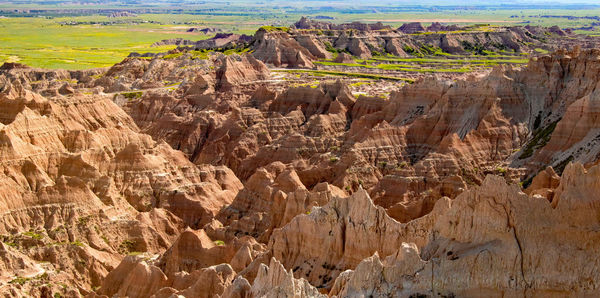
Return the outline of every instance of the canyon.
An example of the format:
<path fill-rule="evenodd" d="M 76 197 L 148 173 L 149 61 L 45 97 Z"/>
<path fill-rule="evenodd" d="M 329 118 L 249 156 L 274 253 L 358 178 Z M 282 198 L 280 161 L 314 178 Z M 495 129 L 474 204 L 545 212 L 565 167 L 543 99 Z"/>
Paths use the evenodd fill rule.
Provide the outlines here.
<path fill-rule="evenodd" d="M 176 39 L 179 48 L 160 54 L 134 54 L 111 67 L 82 70 L 47 70 L 8 62 L 0 67 L 0 277 L 0 294 L 7 297 L 459 297 L 595 296 L 600 294 L 598 254 L 600 247 L 598 213 L 600 209 L 600 51 L 597 39 L 552 27 L 474 27 L 410 24 L 396 29 L 380 24 L 333 24 L 303 18 L 291 27 L 263 27 L 253 36 L 218 33 L 215 38 L 194 43 Z M 451 64 L 458 60 L 476 66 L 460 73 L 454 68 L 433 72 L 436 63 Z M 386 59 L 422 65 L 419 72 L 409 67 L 391 67 Z M 491 62 L 476 62 L 493 55 L 502 56 Z M 527 63 L 514 63 L 515 57 L 526 58 Z"/>

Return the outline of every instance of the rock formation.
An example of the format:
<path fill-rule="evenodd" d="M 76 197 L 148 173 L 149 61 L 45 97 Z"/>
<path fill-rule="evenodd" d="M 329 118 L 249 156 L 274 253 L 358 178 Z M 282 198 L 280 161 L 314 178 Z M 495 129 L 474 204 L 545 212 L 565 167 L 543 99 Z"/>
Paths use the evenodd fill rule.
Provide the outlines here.
<path fill-rule="evenodd" d="M 403 33 L 412 34 L 426 31 L 425 27 L 423 27 L 421 23 L 417 22 L 412 22 L 414 23 L 406 23 L 397 29 Z"/>
<path fill-rule="evenodd" d="M 358 30 L 362 31 L 381 30 L 389 30 L 392 28 L 390 26 L 386 26 L 379 22 L 372 24 L 368 24 L 357 22 L 348 23 L 340 24 L 335 24 L 328 22 L 319 21 L 310 19 L 306 17 L 301 17 L 299 21 L 295 23 L 292 27 L 298 29 L 310 29 L 343 30 Z"/>
<path fill-rule="evenodd" d="M 459 31 L 433 23 L 427 34 L 405 34 L 379 24 L 333 24 L 303 19 L 293 28 L 264 26 L 250 41 L 224 34 L 206 43 L 223 43 L 223 48 L 184 48 L 148 55 L 133 55 L 109 68 L 79 71 L 33 69 L 16 63 L 0 66 L 0 240 L 0 294 L 5 296 L 252 297 L 458 296 L 597 295 L 597 223 L 600 141 L 597 103 L 600 71 L 600 50 L 577 49 L 533 57 L 525 67 L 499 65 L 486 73 L 464 74 L 460 78 L 421 74 L 412 84 L 382 78 L 366 80 L 353 76 L 323 79 L 319 65 L 330 64 L 335 51 L 340 64 L 355 64 L 352 57 L 382 59 L 382 54 L 415 55 L 432 49 L 465 54 L 496 47 L 526 52 L 546 43 L 533 37 L 558 38 L 559 30 L 536 27 L 502 27 L 489 33 L 467 27 Z M 360 88 L 381 88 L 391 94 L 365 95 Z M 274 69 L 268 67 L 313 68 L 318 70 Z M 357 65 L 332 65 L 344 71 Z"/>
<path fill-rule="evenodd" d="M 262 263 L 257 276 L 251 289 L 254 297 L 326 297 L 325 295 L 321 295 L 318 290 L 303 279 L 295 279 L 291 271 L 287 273 L 283 266 L 276 259 L 272 258 L 268 267 Z"/>
<path fill-rule="evenodd" d="M 377 252 L 383 255 L 388 255 L 392 253 L 400 246 L 401 242 L 416 242 L 419 246 L 423 246 L 430 236 L 431 224 L 438 211 L 407 224 L 402 224 L 389 217 L 383 208 L 374 205 L 366 192 L 362 189 L 347 198 L 335 198 L 322 208 L 313 208 L 308 215 L 304 214 L 297 216 L 288 224 L 281 229 L 274 232 L 269 243 L 269 252 L 287 268 L 293 268 L 295 275 L 305 278 L 315 286 L 329 288 L 337 276 L 345 270 L 353 268 L 363 259 Z"/>
<path fill-rule="evenodd" d="M 216 79 L 217 83 L 216 88 L 222 90 L 227 90 L 243 84 L 254 83 L 257 81 L 268 79 L 270 77 L 270 73 L 266 66 L 261 62 L 257 60 L 251 55 L 238 56 L 238 55 L 224 57 L 221 66 L 216 72 Z"/>
<path fill-rule="evenodd" d="M 352 55 L 342 52 L 336 57 L 334 61 L 337 63 L 355 63 L 355 61 L 352 57 Z"/>
<path fill-rule="evenodd" d="M 461 296 L 486 295 L 493 296 L 507 294 L 518 296 L 528 293 L 541 296 L 556 295 L 566 295 L 574 292 L 595 295 L 599 292 L 597 283 L 587 281 L 585 277 L 595 276 L 596 264 L 589 264 L 586 255 L 599 250 L 595 236 L 584 232 L 597 224 L 591 217 L 597 207 L 595 191 L 597 186 L 590 182 L 598 179 L 598 165 L 586 171 L 581 164 L 570 164 L 565 170 L 552 202 L 523 194 L 516 186 L 508 186 L 502 178 L 489 176 L 482 185 L 459 195 L 445 212 L 436 218 L 429 243 L 419 249 L 418 245 L 403 243 L 396 252 L 386 257 L 383 262 L 377 254 L 362 261 L 354 270 L 345 272 L 340 275 L 330 293 L 342 297 L 368 294 L 377 296 L 438 295 L 456 295 Z M 580 246 L 582 238 L 588 239 L 584 250 Z M 569 256 L 569 262 L 563 262 L 563 256 Z"/>
<path fill-rule="evenodd" d="M 464 27 L 453 25 L 445 25 L 435 22 L 426 28 L 420 23 L 406 23 L 395 30 L 381 23 L 368 24 L 356 22 L 343 24 L 335 24 L 303 17 L 290 28 L 266 26 L 259 29 L 254 36 L 239 35 L 231 33 L 218 33 L 212 38 L 200 41 L 182 40 L 165 40 L 156 44 L 178 44 L 178 51 L 195 50 L 221 50 L 232 49 L 249 51 L 259 60 L 276 67 L 301 68 L 315 68 L 314 62 L 321 59 L 331 59 L 334 52 L 348 52 L 355 56 L 365 59 L 387 53 L 400 57 L 430 55 L 432 50 L 440 50 L 445 53 L 466 55 L 471 54 L 486 56 L 489 52 L 499 52 L 508 51 L 533 54 L 537 53 L 536 49 L 553 50 L 560 49 L 560 44 L 567 44 L 571 47 L 577 45 L 589 48 L 597 46 L 597 39 L 572 35 L 570 40 L 565 40 L 566 33 L 556 26 L 547 28 L 530 26 L 498 27 L 491 30 L 480 29 L 476 26 Z"/>
<path fill-rule="evenodd" d="M 115 267 L 121 254 L 136 251 L 158 252 L 170 246 L 185 225 L 198 226 L 208 222 L 222 206 L 230 203 L 241 187 L 239 180 L 225 167 L 195 166 L 180 152 L 173 150 L 167 143 L 154 141 L 150 136 L 141 133 L 131 118 L 106 96 L 88 95 L 77 92 L 51 97 L 45 97 L 24 88 L 18 80 L 11 80 L 2 75 L 0 129 L 2 160 L 0 207 L 3 213 L 0 228 L 5 243 L 2 247 L 6 252 L 6 279 L 13 280 L 27 279 L 58 280 L 85 291 L 99 284 L 107 273 Z M 48 266 L 39 267 L 35 262 L 51 262 Z"/>
<path fill-rule="evenodd" d="M 456 25 L 442 25 L 442 24 L 438 22 L 434 22 L 429 26 L 427 27 L 427 31 L 430 32 L 449 31 L 457 31 L 461 29 L 462 28 Z"/>
<path fill-rule="evenodd" d="M 324 84 L 317 88 L 301 87 L 289 88 L 278 94 L 270 90 L 267 83 L 260 88 L 249 86 L 237 91 L 219 90 L 223 76 L 210 71 L 180 86 L 181 95 L 161 95 L 150 93 L 143 98 L 131 100 L 124 106 L 143 130 L 185 152 L 194 163 L 222 164 L 231 168 L 244 183 L 260 168 L 275 162 L 281 162 L 291 167 L 303 185 L 309 189 L 324 181 L 348 192 L 355 190 L 361 185 L 368 190 L 376 204 L 384 207 L 395 218 L 404 222 L 428 213 L 441 195 L 453 198 L 471 185 L 480 183 L 487 173 L 503 174 L 510 181 L 515 182 L 533 176 L 548 165 L 561 169 L 569 161 L 594 162 L 596 154 L 593 109 L 588 108 L 593 102 L 597 63 L 595 51 L 580 51 L 536 58 L 524 69 L 499 67 L 485 77 L 449 82 L 425 79 L 403 88 L 386 99 L 365 97 L 355 98 L 341 82 Z M 240 60 L 236 70 L 231 72 L 230 86 L 239 86 L 263 77 L 264 71 L 252 72 L 249 60 Z M 234 91 L 237 101 L 227 99 Z M 259 235 L 268 228 L 263 222 Z M 223 111 L 219 116 L 209 110 Z M 273 195 L 264 195 L 268 203 Z M 247 92 L 240 98 L 237 92 Z M 216 61 L 235 61 L 229 58 Z M 586 77 L 573 81 L 572 77 Z M 220 69 L 227 68 L 227 62 Z"/>
<path fill-rule="evenodd" d="M 309 49 L 304 47 L 295 39 L 286 32 L 277 30 L 275 31 L 269 31 L 265 29 L 259 29 L 255 35 L 252 42 L 253 54 L 256 58 L 267 64 L 271 64 L 277 67 L 287 67 L 294 68 L 298 67 L 305 68 L 312 68 L 313 64 L 312 61 L 316 59 Z M 320 44 L 318 47 L 322 47 Z"/>

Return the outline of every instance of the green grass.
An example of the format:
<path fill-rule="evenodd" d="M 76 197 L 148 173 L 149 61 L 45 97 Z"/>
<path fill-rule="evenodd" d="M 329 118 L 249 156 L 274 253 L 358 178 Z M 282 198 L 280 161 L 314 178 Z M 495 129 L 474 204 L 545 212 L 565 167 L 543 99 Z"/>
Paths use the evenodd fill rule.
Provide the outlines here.
<path fill-rule="evenodd" d="M 365 85 L 369 85 L 372 83 L 370 82 L 355 82 L 357 83 L 353 83 L 349 84 L 349 87 L 357 87 Z M 333 146 L 336 148 L 338 147 Z"/>
<path fill-rule="evenodd" d="M 318 64 L 328 66 L 341 66 L 352 67 L 356 67 L 373 68 L 373 66 L 369 65 L 365 65 L 357 63 L 340 63 L 328 61 L 315 61 L 314 64 Z"/>
<path fill-rule="evenodd" d="M 133 92 L 127 92 L 121 93 L 126 99 L 131 100 L 133 100 L 142 97 L 143 93 L 142 91 L 135 91 Z"/>
<path fill-rule="evenodd" d="M 399 58 L 379 57 L 375 57 L 372 59 L 382 61 L 401 62 L 424 63 L 481 63 L 507 63 L 520 64 L 527 63 L 530 59 L 517 59 L 513 56 L 497 56 L 498 59 L 481 59 L 477 58 L 471 59 L 457 59 L 423 58 Z"/>
<path fill-rule="evenodd" d="M 183 53 L 175 53 L 171 54 L 168 54 L 162 57 L 164 59 L 174 59 L 179 57 L 183 55 Z"/>
<path fill-rule="evenodd" d="M 25 232 L 22 234 L 36 240 L 41 240 L 43 237 L 43 235 L 30 231 L 26 232 Z"/>
<path fill-rule="evenodd" d="M 9 280 L 9 284 L 16 284 L 23 285 L 27 282 L 31 280 L 31 278 L 21 277 L 17 277 L 10 281 Z"/>
<path fill-rule="evenodd" d="M 275 70 L 275 72 L 301 73 L 309 73 L 319 75 L 328 75 L 341 76 L 361 78 L 374 79 L 392 80 L 397 81 L 404 81 L 409 83 L 413 83 L 415 81 L 410 79 L 379 75 L 375 74 L 360 73 L 344 72 L 335 71 L 319 70 L 310 70 L 308 69 L 304 70 L 300 70 L 296 69 L 290 70 L 283 69 L 281 70 Z"/>
<path fill-rule="evenodd" d="M 514 56 L 500 55 L 496 53 L 489 52 L 485 59 L 479 58 L 470 58 L 463 56 L 458 56 L 447 54 L 446 58 L 435 57 L 442 51 L 437 48 L 424 46 L 422 50 L 430 54 L 428 56 L 405 58 L 397 57 L 389 55 L 381 56 L 375 56 L 370 59 L 357 60 L 356 63 L 337 63 L 330 60 L 324 61 L 318 61 L 314 64 L 325 66 L 336 66 L 353 67 L 369 69 L 378 69 L 392 71 L 423 73 L 464 73 L 472 71 L 476 68 L 481 67 L 489 68 L 501 64 L 524 64 L 530 61 L 526 58 L 521 58 Z"/>
<path fill-rule="evenodd" d="M 77 240 L 74 241 L 69 244 L 74 245 L 79 247 L 83 247 L 84 245 L 81 241 Z"/>
<path fill-rule="evenodd" d="M 262 29 L 268 32 L 281 31 L 285 32 L 289 32 L 290 28 L 289 27 L 277 26 L 263 26 L 259 28 Z"/>
<path fill-rule="evenodd" d="M 107 67 L 119 62 L 131 52 L 151 52 L 155 53 L 167 51 L 176 47 L 172 46 L 151 47 L 151 44 L 159 40 L 179 37 L 195 40 L 211 37 L 203 35 L 192 35 L 174 32 L 172 26 L 155 24 L 119 25 L 106 26 L 92 25 L 60 26 L 59 22 L 67 20 L 85 20 L 92 17 L 78 17 L 74 18 L 59 18 L 53 19 L 31 18 L 12 18 L 0 19 L 0 63 L 7 62 L 19 62 L 35 67 L 55 69 L 61 68 L 70 69 L 84 69 L 98 67 Z M 106 17 L 95 16 L 94 19 L 101 19 Z"/>
<path fill-rule="evenodd" d="M 400 64 L 380 64 L 374 65 L 355 63 L 340 63 L 325 61 L 318 61 L 313 63 L 326 66 L 338 66 L 355 67 L 375 69 L 392 70 L 396 71 L 413 72 L 427 73 L 442 72 L 447 72 L 462 73 L 467 72 L 472 70 L 468 67 L 452 68 L 443 67 L 427 68 L 423 68 L 418 65 Z"/>

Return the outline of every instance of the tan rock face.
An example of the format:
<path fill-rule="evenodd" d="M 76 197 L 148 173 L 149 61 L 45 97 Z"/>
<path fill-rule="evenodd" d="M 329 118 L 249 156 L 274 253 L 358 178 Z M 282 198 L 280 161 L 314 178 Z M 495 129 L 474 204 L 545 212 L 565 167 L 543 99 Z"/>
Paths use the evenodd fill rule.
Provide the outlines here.
<path fill-rule="evenodd" d="M 356 100 L 341 82 L 323 84 L 317 88 L 295 87 L 276 92 L 265 85 L 253 87 L 247 86 L 236 91 L 214 91 L 218 82 L 216 73 L 202 74 L 169 95 L 152 93 L 126 104 L 125 108 L 144 131 L 182 151 L 196 164 L 212 164 L 227 165 L 244 183 L 260 168 L 276 162 L 281 162 L 293 169 L 307 189 L 324 181 L 350 193 L 362 185 L 369 192 L 376 204 L 385 207 L 393 218 L 405 222 L 430 212 L 436 200 L 443 196 L 453 198 L 469 186 L 480 184 L 487 174 L 502 174 L 511 182 L 516 182 L 533 176 L 548 165 L 554 166 L 559 174 L 568 161 L 594 162 L 597 156 L 594 132 L 593 100 L 598 70 L 597 51 L 591 50 L 540 57 L 522 69 L 499 67 L 485 77 L 472 77 L 454 82 L 432 79 L 424 79 L 405 87 L 385 98 L 360 97 Z M 284 32 L 264 32 L 264 39 L 291 35 Z M 238 69 L 252 69 L 249 59 L 238 61 Z M 259 199 L 271 201 L 272 197 Z"/>
<path fill-rule="evenodd" d="M 301 46 L 305 48 L 315 57 L 319 59 L 332 59 L 332 54 L 326 50 L 324 45 L 314 37 L 310 35 L 306 35 L 304 36 L 299 36 L 295 39 Z"/>
<path fill-rule="evenodd" d="M 377 207 L 373 204 L 366 191 L 362 189 L 347 198 L 334 198 L 326 205 L 320 208 L 314 207 L 310 213 L 297 216 L 288 224 L 279 230 L 275 230 L 269 243 L 269 250 L 273 257 L 281 261 L 286 268 L 293 269 L 295 276 L 305 278 L 314 285 L 327 288 L 331 287 L 335 278 L 343 271 L 355 267 L 360 261 L 376 252 L 386 256 L 394 252 L 403 241 L 415 242 L 421 248 L 429 239 L 432 220 L 436 215 L 431 214 L 406 224 L 402 224 L 389 217 L 381 207 Z"/>
<path fill-rule="evenodd" d="M 545 28 L 506 28 L 486 38 L 485 33 L 404 35 L 379 24 L 341 26 L 358 30 L 335 35 L 311 36 L 310 28 L 324 25 L 305 21 L 307 29 L 260 31 L 249 46 L 254 55 L 211 54 L 206 60 L 180 49 L 150 60 L 130 58 L 108 69 L 78 72 L 39 70 L 10 65 L 0 68 L 0 267 L 0 293 L 6 296 L 95 295 L 142 297 L 314 297 L 326 292 L 339 296 L 476 296 L 584 293 L 594 297 L 597 292 L 595 266 L 598 178 L 597 111 L 600 52 L 596 50 L 561 52 L 533 59 L 526 68 L 498 67 L 488 74 L 452 81 L 428 78 L 403 87 L 386 98 L 362 96 L 355 98 L 342 80 L 303 87 L 271 74 L 265 64 L 289 67 L 312 67 L 313 58 L 328 57 L 331 46 L 364 58 L 385 47 L 400 54 L 424 39 L 460 54 L 464 42 L 491 41 L 519 51 L 536 44 L 528 34 L 545 34 Z M 517 181 L 530 186 L 522 193 Z M 430 30 L 441 30 L 437 23 Z"/>
<path fill-rule="evenodd" d="M 329 294 L 330 296 L 345 297 L 351 297 L 372 295 L 389 296 L 409 296 L 412 289 L 410 289 L 411 281 L 407 281 L 406 276 L 413 275 L 417 272 L 423 270 L 426 262 L 420 259 L 418 247 L 413 243 L 402 243 L 398 251 L 386 257 L 382 260 L 377 253 L 370 257 L 363 260 L 355 269 L 342 272 L 335 282 Z"/>
<path fill-rule="evenodd" d="M 97 293 L 101 295 L 113 296 L 114 295 L 132 297 L 148 297 L 161 288 L 167 285 L 167 278 L 157 267 L 149 265 L 144 262 L 140 262 L 134 257 L 129 256 L 124 259 L 119 266 L 108 275 L 104 281 L 103 285 Z"/>
<path fill-rule="evenodd" d="M 106 96 L 66 92 L 55 97 L 45 97 L 24 88 L 18 80 L 13 83 L 3 75 L 3 85 L 0 94 L 1 115 L 0 134 L 1 141 L 0 209 L 3 213 L 0 228 L 4 240 L 12 246 L 7 252 L 5 278 L 37 278 L 58 281 L 80 289 L 83 294 L 93 286 L 98 286 L 109 271 L 117 265 L 123 253 L 138 251 L 159 252 L 170 246 L 185 225 L 198 226 L 208 222 L 222 206 L 230 203 L 242 185 L 228 168 L 208 166 L 200 168 L 191 163 L 182 153 L 174 150 L 166 143 L 153 141 L 151 137 L 140 132 L 132 119 Z M 151 267 L 137 267 L 141 277 L 159 280 Z M 35 270 L 29 266 L 33 262 L 47 262 L 51 264 Z M 135 280 L 125 281 L 124 293 L 137 284 Z M 22 257 L 19 267 L 13 262 Z"/>
<path fill-rule="evenodd" d="M 259 29 L 251 43 L 254 50 L 253 56 L 262 61 L 266 64 L 270 64 L 276 67 L 290 67 L 311 68 L 315 65 L 311 62 L 317 58 L 312 54 L 310 50 L 304 47 L 287 33 L 282 31 L 269 32 L 263 29 Z M 322 52 L 315 47 L 323 47 L 320 45 L 317 46 L 317 42 L 311 43 L 307 40 L 301 39 L 302 43 L 306 44 L 314 51 Z M 320 55 L 325 53 L 316 53 Z"/>
<path fill-rule="evenodd" d="M 325 295 L 321 295 L 318 290 L 303 279 L 294 279 L 292 272 L 287 272 L 283 266 L 276 259 L 272 258 L 268 267 L 262 263 L 257 276 L 251 289 L 252 293 L 255 297 L 326 297 Z"/>
<path fill-rule="evenodd" d="M 250 83 L 255 83 L 256 81 L 265 80 L 270 77 L 270 72 L 264 64 L 250 55 L 239 56 L 237 55 L 232 55 L 224 58 L 223 59 L 221 67 L 216 71 L 217 89 L 227 90 L 239 85 Z"/>
<path fill-rule="evenodd" d="M 354 270 L 340 274 L 330 294 L 342 296 L 370 293 L 381 295 L 403 296 L 417 293 L 467 296 L 478 295 L 492 295 L 533 293 L 537 295 L 564 295 L 572 291 L 591 294 L 598 293 L 598 285 L 586 279 L 595 276 L 595 265 L 588 262 L 590 254 L 595 254 L 598 249 L 595 235 L 584 232 L 597 224 L 592 218 L 597 210 L 597 187 L 598 165 L 586 171 L 580 164 L 570 164 L 565 170 L 552 203 L 542 198 L 530 197 L 519 191 L 516 186 L 509 186 L 499 177 L 489 176 L 482 185 L 459 195 L 435 220 L 431 236 L 426 246 L 403 244 L 401 250 L 381 261 L 378 255 L 365 259 Z M 580 243 L 585 238 L 586 248 L 582 250 Z M 568 263 L 562 260 L 568 255 Z"/>
<path fill-rule="evenodd" d="M 417 22 L 412 22 L 414 23 L 406 23 L 401 26 L 398 30 L 404 33 L 412 34 L 413 33 L 424 32 L 425 30 L 421 23 Z"/>
<path fill-rule="evenodd" d="M 97 294 L 110 296 L 126 294 L 131 297 L 168 297 L 175 295 L 186 297 L 213 297 L 218 294 L 227 297 L 245 297 L 250 291 L 250 287 L 246 280 L 242 278 L 236 279 L 236 270 L 241 271 L 247 267 L 259 253 L 264 252 L 264 245 L 259 244 L 253 239 L 249 237 L 235 238 L 225 241 L 218 239 L 212 240 L 203 229 L 197 230 L 188 229 L 182 232 L 170 248 L 160 255 L 152 257 L 145 256 L 136 258 L 130 256 L 125 258 L 114 270 L 109 273 Z M 134 278 L 136 282 L 134 287 L 129 280 Z M 145 272 L 152 273 L 140 273 L 141 268 L 146 268 Z"/>
<path fill-rule="evenodd" d="M 531 184 L 523 191 L 529 195 L 534 196 L 538 195 L 544 197 L 550 201 L 552 201 L 554 194 L 554 189 L 559 186 L 560 181 L 560 177 L 556 173 L 552 167 L 548 167 L 543 171 L 539 172 L 532 180 Z"/>
<path fill-rule="evenodd" d="M 336 57 L 334 61 L 337 63 L 355 63 L 355 61 L 352 57 L 352 55 L 342 52 Z"/>
<path fill-rule="evenodd" d="M 203 230 L 197 231 L 187 230 L 181 234 L 177 240 L 161 257 L 158 261 L 158 266 L 162 268 L 166 275 L 171 276 L 178 272 L 182 271 L 191 272 L 195 270 L 208 267 L 214 265 L 229 262 L 233 256 L 235 252 L 232 248 L 215 244 L 206 234 Z"/>
<path fill-rule="evenodd" d="M 262 241 L 267 242 L 273 230 L 286 224 L 296 216 L 310 211 L 313 206 L 320 206 L 324 205 L 335 196 L 345 197 L 345 193 L 337 187 L 325 183 L 316 185 L 311 191 L 307 190 L 295 171 L 286 168 L 280 163 L 275 163 L 264 168 L 260 169 L 246 181 L 245 187 L 228 207 L 224 208 L 217 217 L 227 226 L 227 233 L 230 237 L 234 235 L 250 235 Z"/>

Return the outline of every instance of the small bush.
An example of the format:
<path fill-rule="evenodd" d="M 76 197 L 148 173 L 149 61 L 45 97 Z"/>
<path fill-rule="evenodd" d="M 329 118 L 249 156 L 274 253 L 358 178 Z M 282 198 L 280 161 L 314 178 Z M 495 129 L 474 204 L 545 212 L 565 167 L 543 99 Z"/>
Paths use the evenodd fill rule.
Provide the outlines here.
<path fill-rule="evenodd" d="M 132 241 L 127 239 L 125 240 L 123 240 L 119 246 L 121 250 L 122 250 L 128 253 L 133 251 L 134 245 L 136 244 Z"/>
<path fill-rule="evenodd" d="M 74 241 L 69 244 L 74 245 L 75 245 L 79 247 L 83 247 L 84 245 L 81 241 L 77 240 Z"/>
<path fill-rule="evenodd" d="M 126 99 L 131 100 L 139 98 L 143 95 L 143 92 L 141 91 L 137 91 L 135 92 L 129 92 L 121 93 Z"/>
<path fill-rule="evenodd" d="M 29 232 L 25 232 L 22 234 L 36 240 L 41 240 L 43 237 L 43 235 L 36 233 L 32 231 L 27 231 Z"/>
<path fill-rule="evenodd" d="M 16 278 L 8 282 L 11 284 L 17 284 L 22 285 L 26 283 L 28 281 L 32 279 L 24 277 L 19 277 L 17 276 Z"/>

